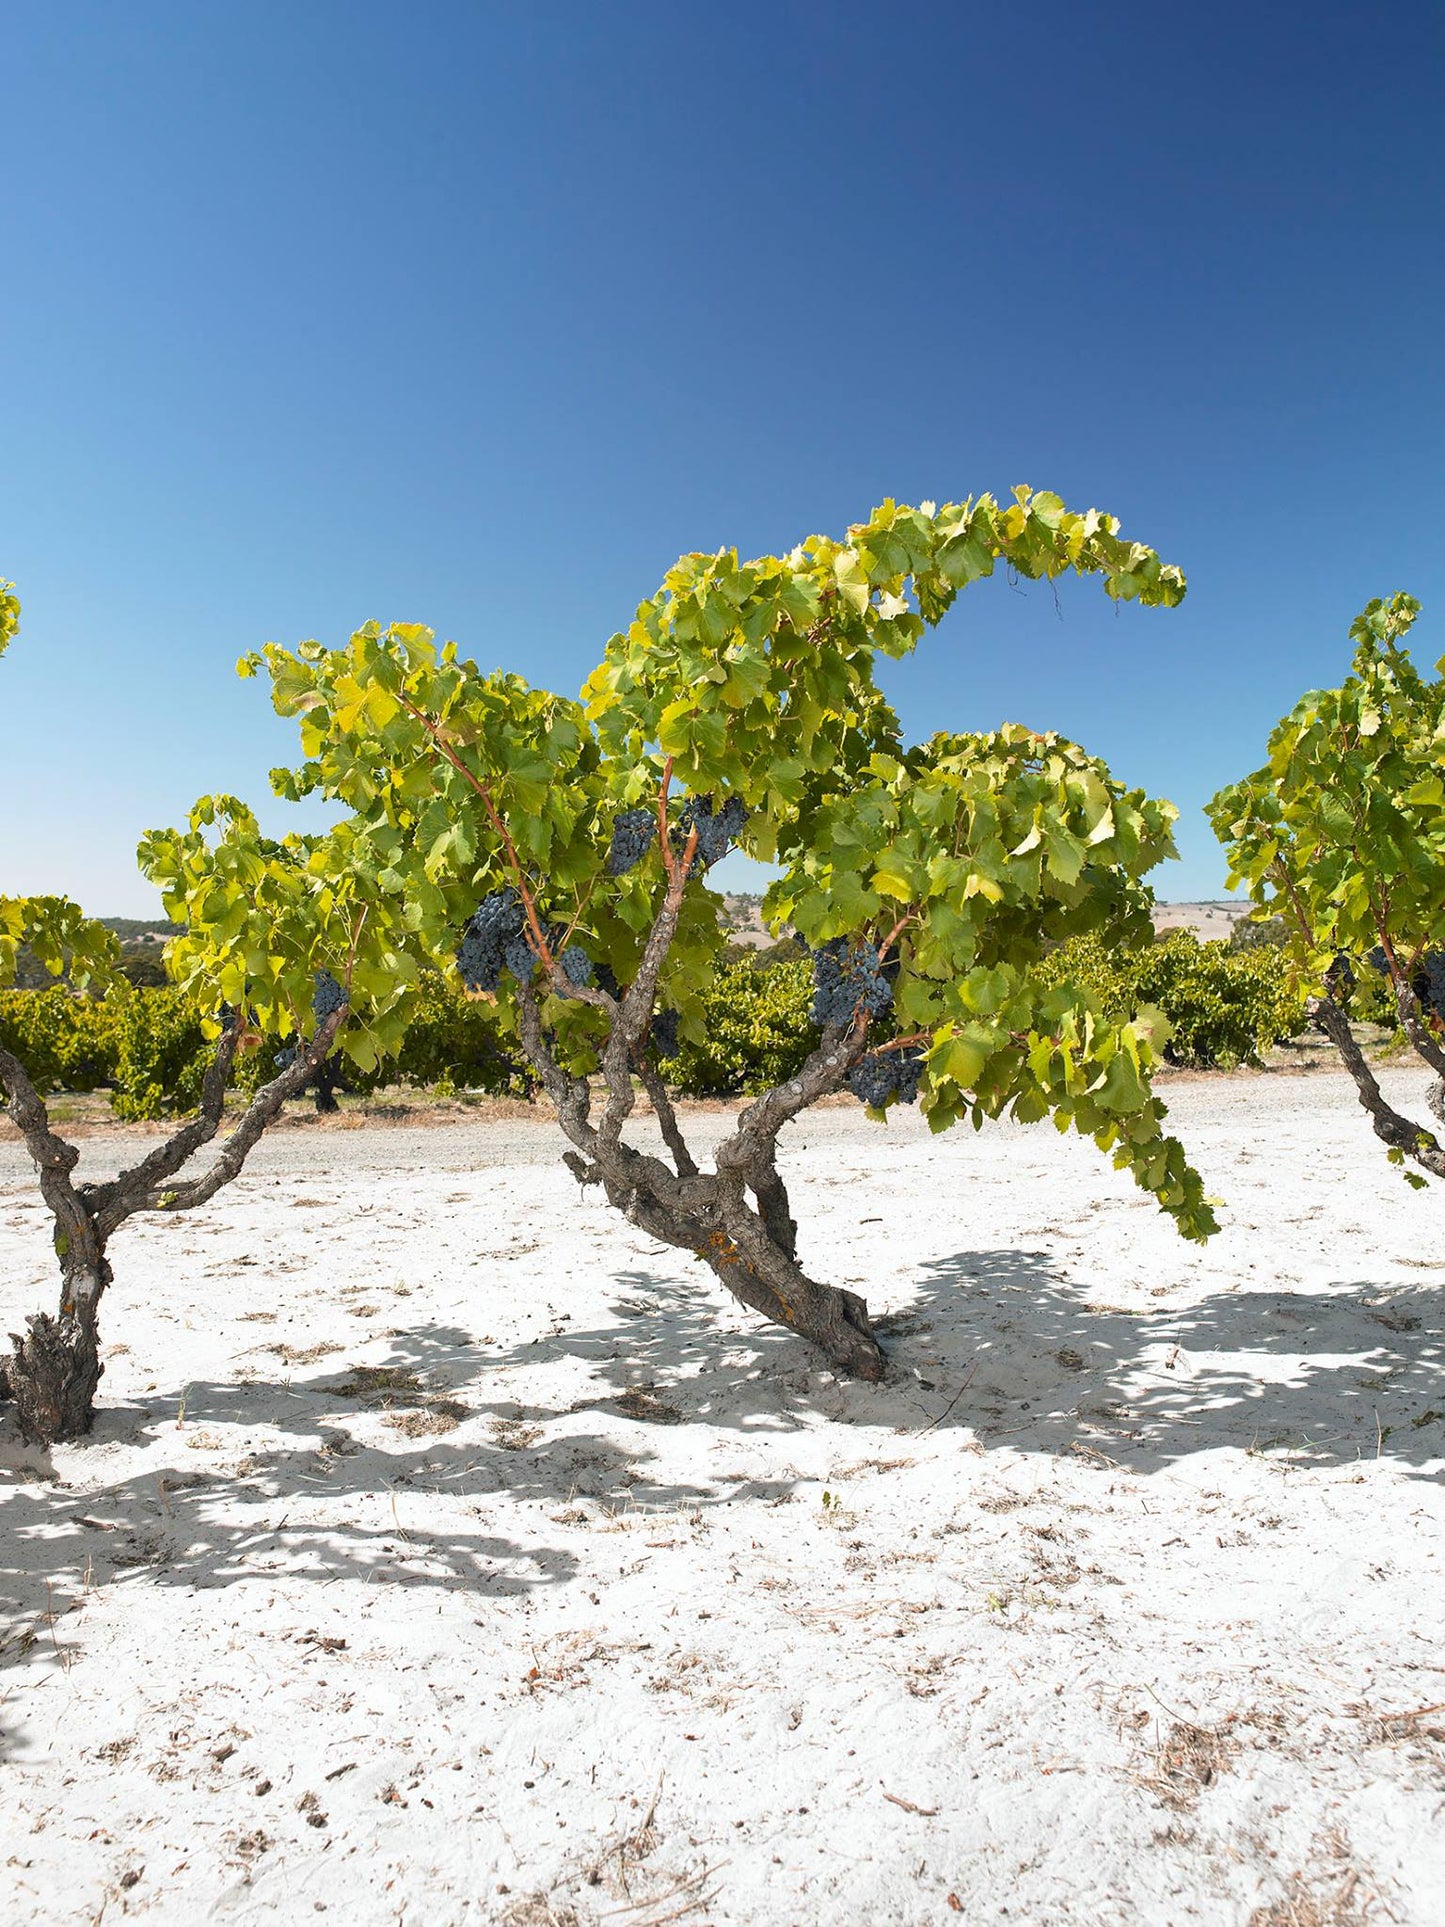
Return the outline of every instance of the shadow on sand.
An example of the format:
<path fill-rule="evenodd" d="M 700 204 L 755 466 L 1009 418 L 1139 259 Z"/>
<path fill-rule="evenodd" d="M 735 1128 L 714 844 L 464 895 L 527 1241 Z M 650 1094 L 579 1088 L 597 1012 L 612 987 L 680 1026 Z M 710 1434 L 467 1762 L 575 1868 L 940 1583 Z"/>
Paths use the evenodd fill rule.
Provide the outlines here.
<path fill-rule="evenodd" d="M 1348 1281 L 1318 1295 L 1242 1290 L 1137 1313 L 1096 1301 L 1036 1252 L 981 1250 L 943 1256 L 921 1269 L 910 1307 L 886 1320 L 891 1376 L 881 1388 L 839 1383 L 797 1339 L 768 1327 L 740 1330 L 743 1313 L 716 1293 L 637 1269 L 616 1274 L 615 1323 L 579 1330 L 563 1319 L 543 1337 L 511 1348 L 478 1345 L 465 1329 L 432 1325 L 392 1337 L 387 1367 L 420 1383 L 384 1396 L 425 1417 L 428 1398 L 453 1398 L 468 1409 L 458 1429 L 442 1436 L 354 1438 L 346 1423 L 369 1403 L 353 1369 L 319 1368 L 306 1376 L 188 1384 L 183 1423 L 193 1437 L 220 1423 L 264 1432 L 265 1443 L 227 1470 L 169 1449 L 180 1415 L 180 1392 L 139 1407 L 103 1407 L 89 1448 L 161 1446 L 146 1471 L 80 1493 L 64 1486 L 47 1457 L 0 1433 L 0 1666 L 47 1637 L 47 1612 L 92 1581 L 219 1588 L 270 1570 L 325 1583 L 347 1573 L 409 1587 L 470 1587 L 481 1599 L 521 1595 L 572 1580 L 578 1561 L 557 1543 L 522 1544 L 486 1527 L 489 1497 L 565 1507 L 585 1498 L 608 1509 L 695 1507 L 787 1493 L 791 1475 L 722 1490 L 711 1480 L 660 1476 L 651 1445 L 661 1424 L 704 1424 L 740 1436 L 786 1435 L 823 1419 L 944 1435 L 966 1428 L 982 1443 L 1146 1474 L 1227 1447 L 1321 1467 L 1379 1457 L 1415 1475 L 1439 1478 L 1445 1447 L 1445 1290 Z M 586 1367 L 587 1396 L 565 1409 L 523 1404 L 492 1389 L 501 1371 L 571 1359 Z M 395 1502 L 410 1487 L 449 1497 L 432 1529 L 402 1528 Z"/>

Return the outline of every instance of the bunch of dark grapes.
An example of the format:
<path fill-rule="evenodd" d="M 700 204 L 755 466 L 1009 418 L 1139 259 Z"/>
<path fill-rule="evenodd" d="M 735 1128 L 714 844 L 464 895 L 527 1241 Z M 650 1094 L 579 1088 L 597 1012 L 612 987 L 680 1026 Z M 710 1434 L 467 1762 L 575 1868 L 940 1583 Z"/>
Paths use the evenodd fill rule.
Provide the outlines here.
<path fill-rule="evenodd" d="M 1375 971 L 1382 975 L 1387 974 L 1388 964 L 1386 953 L 1382 945 L 1377 945 L 1367 953 L 1365 960 Z"/>
<path fill-rule="evenodd" d="M 680 1013 L 674 1009 L 664 1009 L 656 1012 L 652 1019 L 650 1029 L 650 1042 L 652 1053 L 659 1062 L 676 1056 L 679 1048 L 679 1031 Z"/>
<path fill-rule="evenodd" d="M 1348 998 L 1355 986 L 1355 973 L 1349 957 L 1342 952 L 1337 954 L 1325 974 L 1325 982 L 1332 996 L 1336 998 Z"/>
<path fill-rule="evenodd" d="M 296 1060 L 297 1054 L 297 1048 L 293 1045 L 289 1045 L 276 1052 L 273 1061 L 275 1067 L 279 1072 L 290 1068 Z"/>
<path fill-rule="evenodd" d="M 519 983 L 530 984 L 535 976 L 539 960 L 525 934 L 520 933 L 507 941 L 503 948 L 503 962 L 506 969 L 510 970 Z"/>
<path fill-rule="evenodd" d="M 465 927 L 457 953 L 458 968 L 464 984 L 471 990 L 495 992 L 508 965 L 507 948 L 521 936 L 524 925 L 524 913 L 518 894 L 508 886 L 489 894 L 481 903 Z"/>
<path fill-rule="evenodd" d="M 322 1022 L 347 1002 L 346 992 L 330 972 L 325 970 L 317 970 L 314 979 L 313 1012 L 317 1023 Z"/>
<path fill-rule="evenodd" d="M 581 946 L 570 943 L 557 958 L 557 964 L 566 980 L 574 986 L 584 988 L 593 986 L 595 972 L 591 958 Z"/>
<path fill-rule="evenodd" d="M 811 1020 L 821 1028 L 833 1025 L 841 1028 L 849 1025 L 860 1007 L 872 1018 L 890 1009 L 893 999 L 892 985 L 880 967 L 877 948 L 864 939 L 835 938 L 821 945 L 813 955 L 814 994 Z"/>
<path fill-rule="evenodd" d="M 606 864 L 608 875 L 618 877 L 633 869 L 649 849 L 657 828 L 656 811 L 639 808 L 621 812 L 614 819 L 611 842 Z"/>
<path fill-rule="evenodd" d="M 679 849 L 685 846 L 689 833 L 695 830 L 697 839 L 693 868 L 705 868 L 720 860 L 745 827 L 749 813 L 741 798 L 735 795 L 727 798 L 720 810 L 714 813 L 709 793 L 687 798 L 680 813 L 680 826 L 673 831 L 673 841 Z"/>
<path fill-rule="evenodd" d="M 1421 958 L 1415 986 L 1417 996 L 1422 1004 L 1445 1017 L 1445 951 L 1427 951 Z"/>
<path fill-rule="evenodd" d="M 872 1108 L 882 1109 L 893 1099 L 910 1104 L 917 1100 L 923 1068 L 922 1052 L 918 1046 L 908 1045 L 898 1050 L 870 1053 L 862 1059 L 849 1075 L 849 1085 L 855 1096 Z"/>

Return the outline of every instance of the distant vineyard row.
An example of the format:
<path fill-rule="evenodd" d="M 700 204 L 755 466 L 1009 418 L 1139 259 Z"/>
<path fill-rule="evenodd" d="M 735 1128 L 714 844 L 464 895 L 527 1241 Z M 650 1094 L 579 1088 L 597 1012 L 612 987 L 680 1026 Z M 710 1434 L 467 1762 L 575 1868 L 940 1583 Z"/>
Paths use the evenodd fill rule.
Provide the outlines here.
<path fill-rule="evenodd" d="M 1258 1062 L 1269 1047 L 1304 1030 L 1304 999 L 1287 985 L 1278 951 L 1199 941 L 1181 930 L 1140 951 L 1110 954 L 1096 940 L 1076 940 L 1059 948 L 1044 969 L 1055 982 L 1070 979 L 1096 996 L 1111 1019 L 1127 1020 L 1144 1004 L 1161 1009 L 1173 1028 L 1165 1056 L 1179 1064 L 1205 1068 Z M 38 1090 L 109 1091 L 120 1118 L 150 1120 L 194 1109 L 211 1052 L 197 1002 L 174 988 L 141 988 L 99 1003 L 76 997 L 64 989 L 0 992 L 0 1044 L 24 1057 Z M 668 1066 L 670 1083 L 685 1096 L 717 1096 L 762 1091 L 794 1075 L 819 1039 L 810 1017 L 813 983 L 810 964 L 786 944 L 774 955 L 722 964 L 705 999 L 706 1042 L 684 1041 Z M 347 1065 L 344 1088 L 359 1096 L 395 1083 L 451 1092 L 528 1095 L 533 1085 L 521 1055 L 496 1024 L 490 1003 L 468 998 L 437 976 L 428 983 L 398 1057 L 368 1073 Z M 248 1092 L 271 1075 L 281 1041 L 263 1037 L 238 1062 L 237 1087 Z"/>

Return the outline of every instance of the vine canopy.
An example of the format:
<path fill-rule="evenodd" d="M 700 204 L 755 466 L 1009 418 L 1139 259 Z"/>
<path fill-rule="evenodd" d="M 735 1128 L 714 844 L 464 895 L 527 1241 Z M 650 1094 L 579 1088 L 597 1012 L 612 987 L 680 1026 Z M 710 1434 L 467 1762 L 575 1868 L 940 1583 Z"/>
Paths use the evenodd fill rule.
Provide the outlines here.
<path fill-rule="evenodd" d="M 594 1069 L 615 1007 L 604 988 L 578 987 L 558 966 L 569 946 L 581 950 L 598 987 L 634 980 L 677 863 L 689 872 L 658 983 L 657 1005 L 679 1010 L 684 1038 L 700 1036 L 702 993 L 723 940 L 695 834 L 698 810 L 729 822 L 736 847 L 783 870 L 766 903 L 774 928 L 789 920 L 808 943 L 867 942 L 887 958 L 892 1010 L 870 1030 L 870 1049 L 924 1052 L 920 1102 L 934 1127 L 1006 1113 L 1083 1130 L 1133 1173 L 1190 1237 L 1208 1235 L 1213 1216 L 1148 1084 L 1167 1030 L 1156 1012 L 1115 1024 L 1076 985 L 1043 983 L 1034 966 L 1057 941 L 1093 932 L 1124 942 L 1148 936 L 1147 870 L 1172 852 L 1173 808 L 1117 783 L 1103 763 L 1059 737 L 1014 726 L 909 745 L 874 676 L 876 657 L 906 654 L 967 586 L 1003 566 L 1029 578 L 1094 575 L 1113 599 L 1169 608 L 1184 597 L 1184 577 L 1098 511 L 1071 513 L 1056 496 L 1019 489 L 1005 506 L 989 496 L 945 506 L 884 504 L 837 541 L 815 535 L 786 554 L 741 562 L 734 550 L 682 558 L 626 630 L 613 636 L 577 700 L 533 688 L 513 673 L 484 673 L 418 624 L 366 625 L 342 648 L 268 646 L 239 664 L 242 674 L 269 673 L 275 709 L 299 722 L 303 762 L 271 778 L 283 798 L 320 793 L 352 813 L 334 835 L 354 892 L 394 910 L 396 954 L 449 966 L 479 899 L 513 890 L 556 1054 L 574 1073 Z M 612 838 L 623 812 L 640 828 L 641 856 L 617 866 Z M 515 1021 L 513 977 L 496 989 L 503 1021 Z M 340 887 L 335 855 L 306 860 Z"/>
<path fill-rule="evenodd" d="M 1318 986 L 1340 952 L 1357 959 L 1386 945 L 1408 975 L 1424 952 L 1445 946 L 1445 658 L 1432 678 L 1420 674 L 1404 645 L 1420 606 L 1409 594 L 1373 600 L 1350 627 L 1355 649 L 1351 673 L 1339 687 L 1307 693 L 1270 735 L 1267 764 L 1212 798 L 1207 813 L 1230 858 L 1230 888 L 1242 883 L 1261 914 L 1283 917 L 1298 968 Z"/>

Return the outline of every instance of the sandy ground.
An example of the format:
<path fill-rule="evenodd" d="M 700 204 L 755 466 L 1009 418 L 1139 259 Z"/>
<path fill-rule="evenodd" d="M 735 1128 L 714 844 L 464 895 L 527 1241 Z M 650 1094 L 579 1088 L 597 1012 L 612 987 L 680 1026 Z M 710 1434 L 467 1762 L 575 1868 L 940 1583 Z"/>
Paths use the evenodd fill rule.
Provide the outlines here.
<path fill-rule="evenodd" d="M 93 1441 L 43 1456 L 0 1438 L 0 1916 L 8 1925 L 121 1919 L 657 1927 L 665 1923 L 1253 1923 L 1253 1927 L 1445 1920 L 1445 1614 L 1440 1535 L 1445 1460 L 1440 1194 L 1411 1192 L 1383 1161 L 1342 1079 L 1277 1075 L 1182 1082 L 1168 1091 L 1177 1127 L 1226 1205 L 1224 1234 L 1195 1251 L 1092 1148 L 1038 1126 L 929 1137 L 912 1118 L 881 1131 L 848 1107 L 813 1114 L 786 1143 L 809 1268 L 864 1291 L 891 1333 L 891 1382 L 847 1386 L 721 1295 L 698 1266 L 640 1236 L 557 1166 L 554 1128 L 535 1121 L 282 1133 L 204 1214 L 131 1225 L 116 1242 L 102 1411 Z M 0 1332 L 53 1294 L 47 1227 L 22 1148 L 0 1143 Z M 98 1171 L 124 1152 L 113 1136 L 85 1146 Z M 1418 1100 L 1420 1079 L 1396 1072 L 1386 1087 Z"/>

